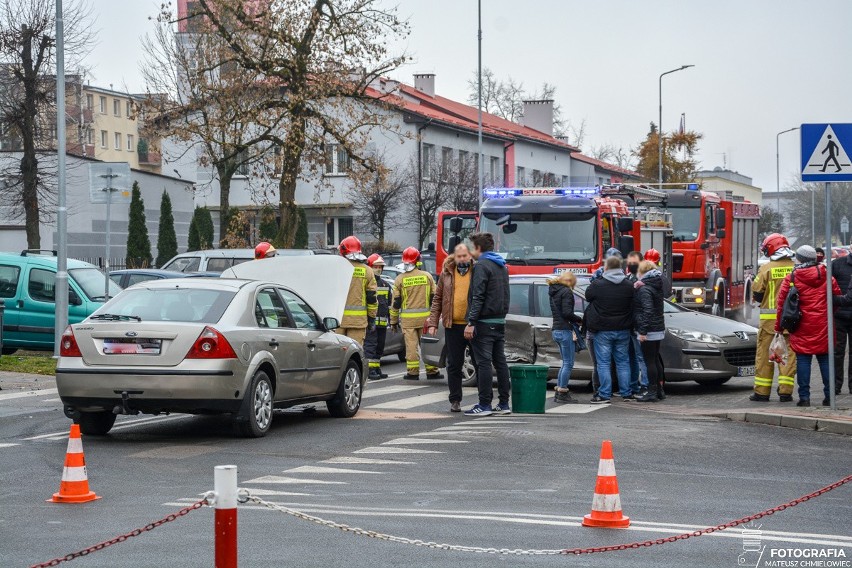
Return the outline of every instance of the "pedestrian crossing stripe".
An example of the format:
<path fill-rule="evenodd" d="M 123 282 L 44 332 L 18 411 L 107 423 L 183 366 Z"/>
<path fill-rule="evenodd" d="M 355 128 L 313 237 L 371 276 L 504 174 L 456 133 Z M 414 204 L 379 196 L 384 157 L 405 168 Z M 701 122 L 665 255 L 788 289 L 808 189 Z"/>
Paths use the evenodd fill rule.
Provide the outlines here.
<path fill-rule="evenodd" d="M 852 161 L 840 142 L 831 125 L 827 125 L 823 133 L 806 163 L 802 166 L 802 175 L 817 174 L 852 174 Z"/>

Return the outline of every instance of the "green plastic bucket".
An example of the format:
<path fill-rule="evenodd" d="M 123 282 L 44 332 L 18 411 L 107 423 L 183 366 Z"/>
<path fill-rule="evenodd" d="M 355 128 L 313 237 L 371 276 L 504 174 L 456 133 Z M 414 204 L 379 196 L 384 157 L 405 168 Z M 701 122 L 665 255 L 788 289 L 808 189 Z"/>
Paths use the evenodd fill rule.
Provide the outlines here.
<path fill-rule="evenodd" d="M 510 367 L 510 372 L 512 388 L 512 409 L 514 413 L 539 414 L 544 414 L 547 394 L 548 367 L 540 365 L 517 365 Z"/>

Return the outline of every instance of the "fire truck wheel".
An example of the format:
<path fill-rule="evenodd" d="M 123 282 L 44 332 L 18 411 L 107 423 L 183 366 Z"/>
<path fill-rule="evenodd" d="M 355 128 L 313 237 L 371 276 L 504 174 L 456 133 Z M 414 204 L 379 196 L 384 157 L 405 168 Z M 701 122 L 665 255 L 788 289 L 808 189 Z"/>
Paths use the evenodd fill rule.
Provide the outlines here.
<path fill-rule="evenodd" d="M 720 287 L 717 293 L 712 309 L 712 315 L 720 317 L 726 317 L 727 313 L 725 302 L 725 291 L 723 287 Z"/>

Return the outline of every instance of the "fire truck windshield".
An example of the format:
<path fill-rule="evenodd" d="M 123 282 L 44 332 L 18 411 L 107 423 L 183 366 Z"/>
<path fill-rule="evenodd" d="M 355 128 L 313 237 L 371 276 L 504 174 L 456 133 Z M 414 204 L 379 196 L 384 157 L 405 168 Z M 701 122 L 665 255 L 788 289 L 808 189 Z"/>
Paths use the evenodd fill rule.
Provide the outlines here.
<path fill-rule="evenodd" d="M 669 207 L 668 210 L 672 213 L 673 237 L 673 241 L 695 241 L 699 235 L 701 216 L 701 207 Z"/>
<path fill-rule="evenodd" d="M 594 262 L 598 254 L 596 213 L 511 213 L 509 221 L 497 226 L 497 220 L 505 221 L 506 213 L 490 212 L 483 215 L 480 222 L 480 231 L 495 234 L 495 251 L 504 256 L 510 264 L 540 265 Z"/>

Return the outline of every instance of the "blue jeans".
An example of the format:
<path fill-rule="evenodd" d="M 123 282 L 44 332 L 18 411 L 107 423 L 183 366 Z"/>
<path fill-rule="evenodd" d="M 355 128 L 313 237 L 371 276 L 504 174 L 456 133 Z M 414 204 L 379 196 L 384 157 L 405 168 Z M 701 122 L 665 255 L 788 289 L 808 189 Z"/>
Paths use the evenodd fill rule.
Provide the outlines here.
<path fill-rule="evenodd" d="M 635 334 L 631 334 L 630 365 L 630 383 L 633 394 L 638 394 L 640 391 L 640 385 L 644 388 L 648 388 L 648 373 L 642 352 L 641 343 Z"/>
<path fill-rule="evenodd" d="M 799 398 L 801 400 L 810 400 L 810 388 L 812 357 L 816 357 L 820 370 L 824 387 L 824 399 L 830 398 L 829 375 L 829 360 L 827 354 L 819 354 L 815 355 L 807 354 L 796 354 L 796 368 Z"/>
<path fill-rule="evenodd" d="M 568 388 L 571 372 L 574 366 L 575 354 L 575 349 L 572 330 L 554 330 L 552 334 L 554 341 L 559 345 L 562 361 L 562 365 L 559 371 L 557 386 L 560 388 Z"/>
<path fill-rule="evenodd" d="M 611 365 L 614 358 L 619 389 L 621 397 L 631 396 L 629 351 L 631 338 L 629 330 L 620 330 L 618 331 L 601 331 L 595 332 L 594 346 L 595 352 L 596 368 L 600 383 L 598 394 L 599 398 L 610 399 L 612 395 L 612 382 Z"/>

